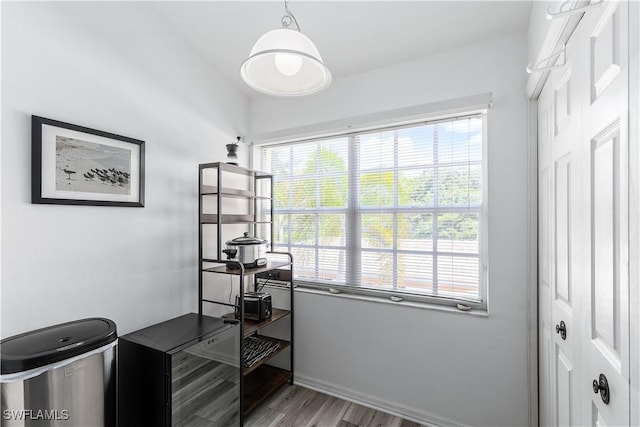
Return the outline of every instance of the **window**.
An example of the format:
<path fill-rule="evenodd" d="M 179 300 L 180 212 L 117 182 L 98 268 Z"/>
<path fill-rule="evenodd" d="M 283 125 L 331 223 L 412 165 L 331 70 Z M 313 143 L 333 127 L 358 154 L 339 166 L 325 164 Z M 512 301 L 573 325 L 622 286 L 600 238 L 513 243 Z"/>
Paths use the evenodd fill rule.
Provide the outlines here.
<path fill-rule="evenodd" d="M 483 242 L 484 226 L 483 197 L 485 193 L 483 160 L 484 134 L 484 114 L 477 114 L 458 118 L 301 141 L 260 146 L 260 168 L 274 175 L 274 222 L 273 250 L 288 251 L 294 254 L 296 279 L 300 284 L 385 296 L 397 296 L 407 299 L 428 299 L 454 303 L 461 300 L 482 305 L 485 298 L 483 272 L 484 257 Z"/>

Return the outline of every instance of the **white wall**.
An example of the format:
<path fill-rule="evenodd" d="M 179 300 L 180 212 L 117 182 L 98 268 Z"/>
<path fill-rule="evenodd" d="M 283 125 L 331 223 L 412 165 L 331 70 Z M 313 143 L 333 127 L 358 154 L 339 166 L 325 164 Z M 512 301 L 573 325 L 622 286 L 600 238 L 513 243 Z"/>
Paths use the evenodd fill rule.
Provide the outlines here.
<path fill-rule="evenodd" d="M 252 103 L 251 132 L 257 134 L 298 127 L 372 113 L 493 91 L 494 105 L 488 116 L 489 254 L 489 317 L 481 318 L 464 314 L 413 308 L 300 292 L 296 292 L 296 375 L 299 381 L 426 421 L 439 423 L 491 426 L 515 426 L 528 424 L 527 344 L 529 331 L 527 321 L 528 267 L 527 142 L 527 101 L 524 93 L 527 52 L 526 35 L 522 34 L 485 42 L 359 75 L 339 79 L 324 93 L 298 100 L 260 97 Z"/>
<path fill-rule="evenodd" d="M 244 134 L 248 126 L 248 100 L 186 46 L 154 12 L 151 5 L 118 3 L 12 3 L 2 2 L 2 337 L 60 322 L 101 315 L 115 320 L 121 334 L 197 309 L 197 163 L 225 160 L 225 144 Z M 146 140 L 146 200 L 144 208 L 43 205 L 30 204 L 31 137 L 30 122 L 32 114 Z"/>

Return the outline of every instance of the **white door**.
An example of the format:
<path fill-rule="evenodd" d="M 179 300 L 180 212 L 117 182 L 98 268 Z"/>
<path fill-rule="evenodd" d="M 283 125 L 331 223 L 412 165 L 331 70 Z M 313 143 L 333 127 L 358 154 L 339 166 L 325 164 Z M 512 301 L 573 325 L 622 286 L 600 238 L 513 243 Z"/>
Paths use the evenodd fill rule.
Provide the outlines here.
<path fill-rule="evenodd" d="M 629 425 L 628 234 L 627 109 L 628 101 L 626 45 L 627 41 L 627 2 L 606 2 L 602 7 L 587 12 L 566 46 L 566 65 L 552 72 L 538 100 L 539 144 L 539 326 L 540 424 L 553 426 L 576 425 Z M 599 384 L 600 373 L 607 377 L 610 398 L 607 404 L 593 389 L 593 379 Z"/>
<path fill-rule="evenodd" d="M 539 255 L 539 405 L 539 419 L 541 425 L 561 426 L 578 425 L 580 388 L 579 381 L 580 338 L 575 318 L 580 306 L 574 268 L 576 255 L 575 238 L 580 231 L 576 225 L 576 186 L 580 183 L 576 171 L 576 145 L 580 139 L 581 127 L 579 109 L 579 97 L 575 89 L 576 55 L 567 54 L 567 65 L 551 73 L 538 99 L 538 129 Z M 575 38 L 567 44 L 567 52 L 574 52 Z"/>
<path fill-rule="evenodd" d="M 602 426 L 630 425 L 629 379 L 629 346 L 628 185 L 628 2 L 608 2 L 596 12 L 585 15 L 578 33 L 582 75 L 577 81 L 579 91 L 587 96 L 583 99 L 582 108 L 581 169 L 586 190 L 577 201 L 586 214 L 580 217 L 580 228 L 586 231 L 580 237 L 580 246 L 588 249 L 576 261 L 576 267 L 580 272 L 581 290 L 584 294 L 584 313 L 582 349 L 585 389 L 596 382 L 596 390 L 601 378 L 607 382 L 608 394 L 586 392 L 590 398 L 583 407 L 584 424 Z"/>
<path fill-rule="evenodd" d="M 551 140 L 549 172 L 551 181 L 550 192 L 552 209 L 550 221 L 551 225 L 551 317 L 550 321 L 552 341 L 551 353 L 552 361 L 551 368 L 554 404 L 552 425 L 565 426 L 580 425 L 578 420 L 580 399 L 580 338 L 578 326 L 580 315 L 579 287 L 581 283 L 576 280 L 576 259 L 581 255 L 575 241 L 581 232 L 578 222 L 582 212 L 575 206 L 581 183 L 576 146 L 579 142 L 582 124 L 579 113 L 580 95 L 574 88 L 577 70 L 577 56 L 568 53 L 566 66 L 550 74 L 551 132 Z M 572 38 L 567 45 L 567 52 L 574 52 L 576 40 Z"/>

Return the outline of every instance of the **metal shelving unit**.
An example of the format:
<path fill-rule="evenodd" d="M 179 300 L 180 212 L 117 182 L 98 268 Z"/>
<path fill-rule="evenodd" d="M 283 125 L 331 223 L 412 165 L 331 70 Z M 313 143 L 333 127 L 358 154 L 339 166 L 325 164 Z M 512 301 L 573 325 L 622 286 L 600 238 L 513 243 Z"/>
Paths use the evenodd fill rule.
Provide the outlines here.
<path fill-rule="evenodd" d="M 262 329 L 277 322 L 289 321 L 289 340 L 276 339 L 280 346 L 278 350 L 250 367 L 242 367 L 239 382 L 240 386 L 241 424 L 244 420 L 244 416 L 286 382 L 293 384 L 294 369 L 293 274 L 293 256 L 289 253 L 267 252 L 268 263 L 264 267 L 248 268 L 236 261 L 224 260 L 222 255 L 224 229 L 226 225 L 245 225 L 247 230 L 252 234 L 271 241 L 273 236 L 273 201 L 272 197 L 273 181 L 272 175 L 219 162 L 199 164 L 199 314 L 203 314 L 203 304 L 212 304 L 231 308 L 235 311 L 222 317 L 236 319 L 236 305 L 222 301 L 203 298 L 204 275 L 212 274 L 236 276 L 239 280 L 239 299 L 244 302 L 245 286 L 253 284 L 253 291 L 258 291 L 260 276 L 265 277 L 266 273 L 278 271 L 279 280 L 288 282 L 289 309 L 273 308 L 271 317 L 262 322 L 246 319 L 243 302 L 237 309 L 240 335 L 240 355 L 244 354 L 246 338 L 252 336 L 268 336 L 261 334 Z M 203 249 L 205 244 L 204 227 L 215 227 L 216 235 L 215 256 L 205 258 Z M 247 200 L 247 212 L 239 213 L 224 213 L 225 199 Z M 289 349 L 289 369 L 284 369 L 267 364 L 285 349 Z M 235 188 L 224 183 L 233 180 L 234 175 L 241 178 L 248 188 Z M 266 209 L 261 204 L 269 205 Z M 214 180 L 213 184 L 206 180 Z"/>

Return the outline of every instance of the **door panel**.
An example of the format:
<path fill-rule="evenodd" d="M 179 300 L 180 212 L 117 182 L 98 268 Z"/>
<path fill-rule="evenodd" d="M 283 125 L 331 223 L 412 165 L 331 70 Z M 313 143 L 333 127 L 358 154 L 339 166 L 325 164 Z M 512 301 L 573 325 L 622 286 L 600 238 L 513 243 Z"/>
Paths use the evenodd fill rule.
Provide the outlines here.
<path fill-rule="evenodd" d="M 570 192 L 571 179 L 570 175 L 571 171 L 570 154 L 567 154 L 555 162 L 555 258 L 556 274 L 555 281 L 556 282 L 554 299 L 563 301 L 566 310 L 571 310 L 570 269 L 570 213 L 571 191 Z"/>
<path fill-rule="evenodd" d="M 569 426 L 573 425 L 573 401 L 572 397 L 573 383 L 573 365 L 567 356 L 557 346 L 556 357 L 556 384 L 557 404 L 557 412 L 556 425 L 561 426 Z"/>
<path fill-rule="evenodd" d="M 544 167 L 540 173 L 539 200 L 539 206 L 541 215 L 539 219 L 539 242 L 540 252 L 545 255 L 539 258 L 540 267 L 539 278 L 542 287 L 549 293 L 550 285 L 549 247 L 549 234 L 550 200 L 550 192 L 549 171 L 549 167 Z"/>
<path fill-rule="evenodd" d="M 567 72 L 559 81 L 554 91 L 555 131 L 556 136 L 570 123 L 571 117 L 571 102 L 570 79 L 570 72 Z"/>
<path fill-rule="evenodd" d="M 619 12 L 616 10 L 600 21 L 592 35 L 591 40 L 591 76 L 592 102 L 598 99 L 620 73 L 620 41 L 619 37 L 620 23 Z"/>
<path fill-rule="evenodd" d="M 620 290 L 616 276 L 615 225 L 616 209 L 614 196 L 619 190 L 619 184 L 614 173 L 619 170 L 618 145 L 619 137 L 608 133 L 603 139 L 592 141 L 592 233 L 593 239 L 592 248 L 593 256 L 592 265 L 593 277 L 592 302 L 593 334 L 592 339 L 599 341 L 599 347 L 603 347 L 615 355 L 616 362 L 619 366 L 620 331 L 618 327 L 619 321 L 619 314 L 617 308 L 620 303 Z M 613 131 L 617 133 L 617 127 Z"/>

